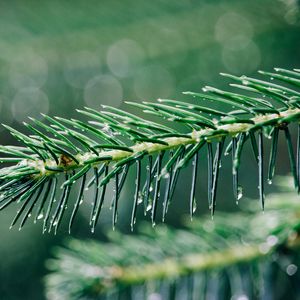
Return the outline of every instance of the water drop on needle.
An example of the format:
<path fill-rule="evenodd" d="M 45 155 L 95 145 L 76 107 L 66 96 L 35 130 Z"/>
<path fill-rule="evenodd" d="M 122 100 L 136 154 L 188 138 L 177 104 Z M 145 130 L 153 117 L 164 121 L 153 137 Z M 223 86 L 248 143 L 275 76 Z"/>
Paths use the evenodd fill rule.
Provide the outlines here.
<path fill-rule="evenodd" d="M 43 213 L 40 213 L 37 218 L 39 220 L 43 218 L 44 217 Z"/>
<path fill-rule="evenodd" d="M 242 186 L 238 186 L 237 196 L 237 200 L 240 200 L 243 196 L 243 190 Z"/>

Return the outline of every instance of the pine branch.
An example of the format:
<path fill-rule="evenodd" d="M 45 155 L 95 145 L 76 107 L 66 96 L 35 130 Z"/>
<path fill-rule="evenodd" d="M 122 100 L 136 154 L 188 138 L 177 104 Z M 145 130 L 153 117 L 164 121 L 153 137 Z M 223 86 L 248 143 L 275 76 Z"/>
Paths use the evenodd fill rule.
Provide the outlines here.
<path fill-rule="evenodd" d="M 260 72 L 292 87 L 243 76 L 239 77 L 223 74 L 238 83 L 233 86 L 245 92 L 245 94 L 208 87 L 203 88 L 203 93 L 184 93 L 193 97 L 200 103 L 195 104 L 161 98 L 156 103 L 128 103 L 134 106 L 170 122 L 170 126 L 154 122 L 113 107 L 103 106 L 103 112 L 87 108 L 77 111 L 91 119 L 87 122 L 74 119 L 54 118 L 44 115 L 47 123 L 31 118 L 32 124 L 23 123 L 32 134 L 24 134 L 8 126 L 4 125 L 23 146 L 1 146 L 0 151 L 6 155 L 0 161 L 5 164 L 0 171 L 1 190 L 0 210 L 15 202 L 20 203 L 21 207 L 12 223 L 13 226 L 23 214 L 20 229 L 39 203 L 35 219 L 44 219 L 44 231 L 58 230 L 69 200 L 70 192 L 75 183 L 80 182 L 79 195 L 74 205 L 69 224 L 70 231 L 79 207 L 84 198 L 84 191 L 92 186 L 95 190 L 90 221 L 92 232 L 95 229 L 105 197 L 108 183 L 114 179 L 116 187 L 112 204 L 113 210 L 112 222 L 114 227 L 117 220 L 118 202 L 129 169 L 135 164 L 137 170 L 136 186 L 131 219 L 131 227 L 135 222 L 138 203 L 144 203 L 144 212 L 151 211 L 151 219 L 154 225 L 159 202 L 163 202 L 163 220 L 175 189 L 180 171 L 192 161 L 194 165 L 190 203 L 191 216 L 195 210 L 195 187 L 197 183 L 198 156 L 206 145 L 208 150 L 209 207 L 213 215 L 215 210 L 219 168 L 224 151 L 233 153 L 233 183 L 236 202 L 241 196 L 241 188 L 238 183 L 238 172 L 242 150 L 245 142 L 251 140 L 253 152 L 258 164 L 260 202 L 264 209 L 264 136 L 272 138 L 272 147 L 269 164 L 268 181 L 272 182 L 276 159 L 278 132 L 283 131 L 286 139 L 295 188 L 299 190 L 300 150 L 298 145 L 295 159 L 289 127 L 290 123 L 299 123 L 300 115 L 300 93 L 296 89 L 300 84 L 300 72 L 276 68 L 276 73 Z M 141 181 L 142 161 L 148 160 L 146 183 Z M 161 195 L 162 181 L 166 181 L 166 190 L 162 201 Z M 224 105 L 224 112 L 217 109 L 218 103 Z M 178 122 L 180 128 L 175 129 L 171 124 Z M 217 144 L 214 154 L 212 144 Z M 58 204 L 53 203 L 59 198 Z M 153 184 L 154 190 L 149 190 Z M 6 167 L 7 162 L 12 165 Z"/>
<path fill-rule="evenodd" d="M 229 296 L 222 295 L 220 299 L 225 299 L 245 295 L 250 299 L 261 299 L 264 288 L 267 295 L 272 295 L 272 291 L 268 290 L 268 284 L 276 274 L 276 268 L 268 275 L 267 271 L 274 260 L 278 268 L 283 268 L 286 277 L 293 275 L 290 269 L 296 265 L 291 262 L 291 257 L 295 254 L 298 262 L 300 257 L 293 252 L 300 247 L 300 241 L 298 233 L 300 224 L 299 217 L 300 207 L 297 197 L 292 197 L 288 192 L 279 197 L 275 195 L 270 200 L 271 208 L 263 215 L 255 210 L 248 210 L 243 213 L 220 213 L 214 221 L 209 218 L 187 222 L 187 228 L 183 230 L 174 229 L 164 226 L 160 226 L 154 231 L 146 225 L 139 236 L 128 236 L 114 232 L 110 236 L 110 243 L 88 241 L 70 240 L 65 248 L 57 248 L 55 254 L 56 258 L 49 261 L 47 265 L 52 272 L 46 278 L 49 299 L 56 299 L 63 296 L 68 299 L 102 299 L 109 295 L 114 299 L 126 295 L 125 299 L 148 299 L 151 293 L 160 293 L 164 299 L 177 299 L 175 295 L 163 294 L 162 289 L 169 291 L 173 289 L 175 294 L 180 293 L 180 286 L 187 281 L 189 288 L 185 294 L 186 299 L 206 299 L 206 295 L 219 299 L 220 287 L 225 285 L 231 292 Z M 237 279 L 241 281 L 238 285 L 233 284 Z M 256 284 L 260 284 L 265 287 L 257 288 Z M 214 280 L 214 284 L 209 284 L 210 280 Z"/>

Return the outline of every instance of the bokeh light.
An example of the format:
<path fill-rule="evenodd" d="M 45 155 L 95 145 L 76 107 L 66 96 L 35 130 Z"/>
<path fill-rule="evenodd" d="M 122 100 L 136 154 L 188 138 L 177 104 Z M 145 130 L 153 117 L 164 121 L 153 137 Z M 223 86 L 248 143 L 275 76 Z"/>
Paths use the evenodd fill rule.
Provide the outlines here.
<path fill-rule="evenodd" d="M 28 88 L 24 88 L 19 90 L 16 94 L 12 101 L 11 106 L 12 115 L 16 121 L 20 122 L 27 121 L 28 116 L 40 119 L 42 118 L 41 113 L 47 114 L 49 109 L 49 103 L 48 98 L 46 93 L 41 90 L 37 88 L 30 87 Z"/>
<path fill-rule="evenodd" d="M 151 100 L 150 99 L 169 97 L 171 94 L 175 86 L 175 79 L 167 69 L 162 67 L 158 65 L 155 65 L 142 68 L 135 74 L 134 81 L 134 90 L 138 98 Z"/>
<path fill-rule="evenodd" d="M 199 101 L 182 95 L 183 90 L 200 91 L 204 84 L 228 89 L 228 80 L 219 76 L 219 72 L 226 72 L 238 75 L 258 76 L 256 69 L 270 70 L 274 67 L 299 68 L 299 0 L 204 1 L 173 1 L 161 0 L 148 2 L 128 0 L 120 1 L 95 1 L 91 3 L 78 0 L 70 1 L 56 0 L 45 2 L 29 1 L 0 1 L 0 106 L 1 122 L 10 125 L 23 132 L 24 127 L 20 124 L 30 116 L 41 119 L 40 112 L 86 121 L 85 117 L 76 113 L 75 109 L 86 105 L 99 110 L 102 104 L 123 108 L 123 100 L 136 101 L 150 101 L 160 98 L 171 98 L 184 101 Z M 0 299 L 44 299 L 41 280 L 45 258 L 50 255 L 47 251 L 60 242 L 59 238 L 66 236 L 66 231 L 59 232 L 56 238 L 50 235 L 41 235 L 40 226 L 30 225 L 20 234 L 8 230 L 15 207 L 10 212 L 1 214 L 1 235 L 6 242 L 0 246 L 0 252 L 5 259 L 0 270 Z M 183 187 L 173 200 L 167 220 L 177 224 L 185 208 L 185 201 L 180 201 L 187 191 Z M 74 235 L 91 238 L 86 219 L 90 215 L 83 209 L 75 223 Z M 122 196 L 119 220 L 128 220 L 129 207 L 127 200 L 132 198 L 132 185 L 130 180 Z M 103 228 L 112 228 L 108 200 L 93 238 L 100 238 Z M 241 172 L 240 181 L 246 183 L 245 192 L 252 197 L 257 197 L 257 184 L 255 176 L 248 178 L 248 172 Z M 231 198 L 222 199 L 222 194 L 217 209 L 237 209 Z M 0 127 L 2 144 L 11 144 L 15 142 L 4 127 Z M 219 189 L 225 191 L 231 184 L 231 178 L 221 175 Z M 243 168 L 255 172 L 256 167 L 249 161 L 243 160 Z M 283 270 L 292 275 L 299 272 L 292 264 Z M 206 178 L 204 158 L 200 157 L 202 178 Z M 201 180 L 199 187 L 205 199 L 206 182 Z M 278 169 L 289 164 L 288 160 L 280 157 Z M 86 205 L 90 205 L 93 194 L 92 188 L 86 199 Z M 188 178 L 182 177 L 182 187 L 189 186 Z M 198 209 L 207 212 L 204 199 Z M 141 117 L 146 117 L 139 109 L 131 109 Z M 230 169 L 224 163 L 221 172 L 225 173 Z M 46 250 L 41 254 L 43 245 Z M 158 296 L 153 292 L 153 299 Z M 112 193 L 106 195 L 111 198 Z"/>
<path fill-rule="evenodd" d="M 47 79 L 48 73 L 48 65 L 46 60 L 42 57 L 36 53 L 30 50 L 25 51 L 27 52 L 23 52 L 17 57 L 16 57 L 11 61 L 10 66 L 9 75 L 10 81 L 13 87 L 17 89 L 28 88 L 26 87 L 38 88 L 42 87 L 45 83 Z"/>
<path fill-rule="evenodd" d="M 91 107 L 99 109 L 102 104 L 111 105 L 116 107 L 120 106 L 122 102 L 123 92 L 122 86 L 120 82 L 114 77 L 110 75 L 101 75 L 95 77 L 88 81 L 85 87 L 84 92 L 84 99 L 86 104 Z"/>
<path fill-rule="evenodd" d="M 101 65 L 100 56 L 93 52 L 86 50 L 82 50 L 71 54 L 65 59 L 64 70 L 64 76 L 67 83 L 76 88 L 84 88 L 88 81 L 92 78 L 100 74 L 101 74 Z"/>
<path fill-rule="evenodd" d="M 143 50 L 138 43 L 132 40 L 128 39 L 122 39 L 113 44 L 108 50 L 107 57 L 107 63 L 109 68 L 114 75 L 118 77 L 127 77 L 134 73 L 137 67 L 141 64 L 144 59 L 145 54 Z"/>

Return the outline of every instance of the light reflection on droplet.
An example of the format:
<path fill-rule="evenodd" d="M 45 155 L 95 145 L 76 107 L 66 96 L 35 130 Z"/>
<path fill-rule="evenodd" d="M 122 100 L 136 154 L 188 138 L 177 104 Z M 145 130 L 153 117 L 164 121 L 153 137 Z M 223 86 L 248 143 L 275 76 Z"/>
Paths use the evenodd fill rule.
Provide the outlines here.
<path fill-rule="evenodd" d="M 267 237 L 267 242 L 270 247 L 274 246 L 278 243 L 278 239 L 275 235 L 271 235 Z"/>
<path fill-rule="evenodd" d="M 117 107 L 122 103 L 123 91 L 121 84 L 117 79 L 112 76 L 108 75 L 101 75 L 95 77 L 88 81 L 85 87 L 84 94 L 84 99 L 87 105 L 93 108 L 99 108 L 101 104 L 105 104 Z"/>
<path fill-rule="evenodd" d="M 36 88 L 25 88 L 20 90 L 19 90 L 13 99 L 11 104 L 11 108 L 12 114 L 15 120 L 19 122 L 23 122 L 29 116 L 39 119 L 42 119 L 41 113 L 47 114 L 49 109 L 49 103 L 47 95 L 41 90 Z"/>
<path fill-rule="evenodd" d="M 246 296 L 248 295 L 241 294 L 243 295 L 235 295 L 231 297 L 231 300 L 248 300 L 250 299 Z"/>
<path fill-rule="evenodd" d="M 289 265 L 288 265 L 286 269 L 286 273 L 290 276 L 292 276 L 297 272 L 298 268 L 295 264 L 291 264 Z"/>
<path fill-rule="evenodd" d="M 149 295 L 147 299 L 148 300 L 162 300 L 162 298 L 160 294 L 156 293 L 153 293 Z"/>

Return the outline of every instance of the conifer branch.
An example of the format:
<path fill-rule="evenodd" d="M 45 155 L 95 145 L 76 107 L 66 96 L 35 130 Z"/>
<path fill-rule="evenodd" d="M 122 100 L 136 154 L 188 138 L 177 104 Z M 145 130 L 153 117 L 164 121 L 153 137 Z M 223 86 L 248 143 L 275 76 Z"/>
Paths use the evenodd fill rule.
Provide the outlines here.
<path fill-rule="evenodd" d="M 208 217 L 187 224 L 187 228 L 180 230 L 160 225 L 154 232 L 146 225 L 138 236 L 131 236 L 113 232 L 110 236 L 110 243 L 105 242 L 81 241 L 72 239 L 68 243 L 67 248 L 57 248 L 55 254 L 55 259 L 49 260 L 47 264 L 52 273 L 47 276 L 46 280 L 49 299 L 55 299 L 63 293 L 67 299 L 102 299 L 109 295 L 116 297 L 126 294 L 126 299 L 148 299 L 149 295 L 154 292 L 164 295 L 164 299 L 173 299 L 171 294 L 169 297 L 162 293 L 161 287 L 167 290 L 174 288 L 174 293 L 179 293 L 181 283 L 187 281 L 191 283 L 190 288 L 186 293 L 193 299 L 205 299 L 205 293 L 218 299 L 219 287 L 230 283 L 227 289 L 231 291 L 231 296 L 239 294 L 258 299 L 262 297 L 263 288 L 256 290 L 254 283 L 263 284 L 267 290 L 266 282 L 273 279 L 276 269 L 266 276 L 266 271 L 274 259 L 280 269 L 288 254 L 292 256 L 293 251 L 299 249 L 300 244 L 299 233 L 299 216 L 300 208 L 298 198 L 287 193 L 283 193 L 284 204 L 278 194 L 270 197 L 269 208 L 264 215 L 256 210 L 248 210 L 241 213 L 219 213 L 217 218 L 213 221 Z M 238 287 L 233 285 L 235 278 L 244 278 Z M 213 287 L 209 292 L 209 281 L 215 278 Z M 154 291 L 150 287 L 155 283 Z M 136 290 L 143 290 L 138 295 Z M 265 222 L 271 218 L 273 222 Z M 287 277 L 291 275 L 287 269 Z M 264 291 L 270 295 L 270 291 Z"/>
<path fill-rule="evenodd" d="M 113 227 L 117 219 L 119 197 L 129 169 L 135 164 L 137 170 L 136 187 L 131 220 L 131 227 L 135 223 L 137 204 L 144 202 L 144 212 L 151 211 L 151 221 L 155 223 L 158 204 L 163 202 L 163 220 L 176 186 L 180 171 L 192 161 L 194 165 L 190 203 L 191 216 L 195 209 L 195 189 L 197 181 L 198 156 L 206 145 L 208 149 L 209 207 L 213 215 L 216 205 L 217 186 L 219 177 L 219 166 L 224 152 L 233 154 L 233 177 L 234 195 L 237 202 L 241 195 L 238 179 L 238 172 L 243 145 L 249 139 L 258 165 L 260 202 L 264 209 L 264 136 L 273 138 L 267 179 L 270 183 L 274 175 L 279 130 L 283 131 L 286 139 L 295 188 L 299 190 L 300 150 L 298 146 L 295 158 L 289 126 L 292 123 L 300 123 L 300 92 L 296 91 L 300 84 L 300 73 L 296 70 L 275 69 L 277 73 L 259 72 L 290 86 L 283 85 L 247 77 L 222 74 L 238 83 L 231 85 L 245 92 L 241 93 L 222 90 L 210 87 L 203 88 L 203 93 L 184 92 L 196 99 L 197 104 L 159 98 L 158 102 L 128 103 L 148 113 L 155 115 L 172 123 L 177 121 L 179 128 L 154 122 L 113 107 L 103 106 L 104 110 L 98 111 L 88 108 L 77 111 L 89 118 L 88 122 L 44 115 L 45 122 L 31 118 L 31 124 L 23 123 L 32 134 L 24 134 L 8 126 L 4 125 L 17 140 L 21 142 L 23 146 L 1 146 L 0 150 L 5 156 L 0 161 L 4 165 L 0 171 L 0 210 L 15 202 L 22 204 L 12 225 L 23 215 L 20 228 L 25 224 L 27 219 L 40 202 L 37 215 L 44 219 L 44 230 L 58 229 L 68 202 L 71 189 L 74 184 L 80 181 L 79 196 L 74 205 L 69 225 L 70 230 L 80 204 L 83 200 L 85 189 L 93 186 L 95 191 L 91 213 L 90 224 L 93 232 L 98 221 L 108 184 L 113 178 L 116 183 L 115 196 L 113 200 Z M 147 182 L 141 182 L 141 172 L 146 158 L 148 158 Z M 160 199 L 161 187 L 164 180 L 167 186 L 164 199 Z M 217 110 L 219 104 L 224 105 L 224 111 Z M 62 184 L 58 183 L 58 178 L 64 178 Z M 151 184 L 155 187 L 153 191 L 149 191 Z M 54 204 L 55 198 L 59 199 L 58 204 Z M 216 144 L 214 154 L 212 144 Z"/>

